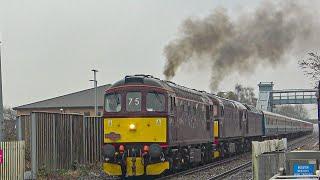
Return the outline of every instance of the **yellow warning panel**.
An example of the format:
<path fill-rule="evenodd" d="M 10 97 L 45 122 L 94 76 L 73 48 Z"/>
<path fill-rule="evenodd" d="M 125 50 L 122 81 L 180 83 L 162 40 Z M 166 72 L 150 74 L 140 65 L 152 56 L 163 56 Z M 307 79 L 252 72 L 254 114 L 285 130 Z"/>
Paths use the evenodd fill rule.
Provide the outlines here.
<path fill-rule="evenodd" d="M 121 166 L 119 164 L 107 163 L 103 163 L 103 169 L 105 173 L 111 176 L 118 176 L 122 175 L 122 173 Z"/>
<path fill-rule="evenodd" d="M 144 160 L 140 157 L 135 158 L 131 157 L 128 157 L 126 161 L 127 163 L 127 176 L 140 176 L 144 174 L 144 166 L 142 161 Z"/>
<path fill-rule="evenodd" d="M 169 162 L 167 161 L 163 162 L 162 162 L 154 164 L 147 165 L 146 170 L 146 174 L 149 175 L 159 175 L 164 172 L 164 171 L 169 169 Z"/>
<path fill-rule="evenodd" d="M 167 140 L 167 119 L 163 117 L 146 117 L 142 118 L 104 118 L 104 143 L 118 143 L 139 142 L 146 142 L 165 143 Z"/>

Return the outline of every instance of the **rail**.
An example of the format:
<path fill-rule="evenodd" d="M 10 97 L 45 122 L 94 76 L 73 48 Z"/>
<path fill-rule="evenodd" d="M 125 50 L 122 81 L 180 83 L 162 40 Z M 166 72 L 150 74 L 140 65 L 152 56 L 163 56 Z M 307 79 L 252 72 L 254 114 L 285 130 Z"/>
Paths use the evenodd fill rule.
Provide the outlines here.
<path fill-rule="evenodd" d="M 218 161 L 214 162 L 201 166 L 186 170 L 182 170 L 182 171 L 172 174 L 167 175 L 163 177 L 156 179 L 159 180 L 163 180 L 180 176 L 184 176 L 199 172 L 215 167 L 222 165 L 226 163 L 229 163 L 235 160 L 239 159 L 239 157 L 234 157 L 226 159 L 225 159 Z"/>
<path fill-rule="evenodd" d="M 218 175 L 214 176 L 209 178 L 208 180 L 217 180 L 224 179 L 226 177 L 235 173 L 243 170 L 248 168 L 252 166 L 252 162 L 251 161 L 246 163 L 245 163 L 234 168 Z"/>

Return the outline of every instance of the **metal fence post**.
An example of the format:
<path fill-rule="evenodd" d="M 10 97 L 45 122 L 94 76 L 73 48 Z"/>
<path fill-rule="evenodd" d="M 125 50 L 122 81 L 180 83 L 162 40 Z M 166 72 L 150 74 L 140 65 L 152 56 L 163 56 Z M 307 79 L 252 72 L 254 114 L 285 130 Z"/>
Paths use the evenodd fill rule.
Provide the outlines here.
<path fill-rule="evenodd" d="M 82 132 L 83 138 L 83 163 L 86 164 L 87 162 L 86 146 L 86 128 L 85 124 L 86 118 L 87 117 L 83 116 L 83 120 L 82 124 L 83 128 L 83 134 Z"/>
<path fill-rule="evenodd" d="M 53 119 L 53 154 L 54 168 L 57 169 L 58 169 L 57 162 L 57 155 L 56 140 L 56 116 L 58 115 L 54 114 Z"/>
<path fill-rule="evenodd" d="M 18 141 L 22 141 L 22 129 L 21 120 L 21 116 L 18 116 L 16 119 L 17 125 L 16 123 L 17 127 L 16 126 L 17 133 L 17 139 Z"/>
<path fill-rule="evenodd" d="M 37 177 L 37 156 L 36 158 L 37 152 L 37 130 L 36 119 L 36 115 L 35 113 L 31 113 L 31 173 L 32 179 L 36 179 Z"/>
<path fill-rule="evenodd" d="M 73 133 L 72 135 L 73 131 L 72 133 L 73 125 L 73 115 L 72 115 L 68 117 L 70 118 L 70 123 L 69 126 L 70 124 L 70 130 L 69 128 L 70 134 L 70 148 L 71 152 L 70 150 L 70 154 L 71 164 L 70 162 L 71 166 L 72 166 L 74 162 L 73 159 Z"/>

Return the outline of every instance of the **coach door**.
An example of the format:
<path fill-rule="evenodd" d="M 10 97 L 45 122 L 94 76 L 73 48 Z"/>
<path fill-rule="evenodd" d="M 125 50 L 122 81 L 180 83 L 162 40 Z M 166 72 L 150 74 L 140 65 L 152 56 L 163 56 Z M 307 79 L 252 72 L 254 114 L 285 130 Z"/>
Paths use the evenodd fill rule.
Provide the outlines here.
<path fill-rule="evenodd" d="M 249 134 L 249 129 L 248 114 L 248 110 L 244 110 L 244 118 L 245 130 L 245 134 Z"/>
<path fill-rule="evenodd" d="M 239 113 L 239 123 L 240 129 L 242 136 L 246 136 L 244 135 L 248 134 L 248 125 L 247 110 L 240 110 Z"/>
<path fill-rule="evenodd" d="M 171 135 L 170 133 L 168 134 L 172 137 L 168 137 L 173 141 L 177 141 L 178 139 L 178 130 L 177 132 L 178 127 L 177 116 L 176 101 L 176 97 L 174 96 L 169 96 L 169 111 L 170 109 L 169 118 L 169 128 L 172 128 L 167 131 L 174 133 Z"/>

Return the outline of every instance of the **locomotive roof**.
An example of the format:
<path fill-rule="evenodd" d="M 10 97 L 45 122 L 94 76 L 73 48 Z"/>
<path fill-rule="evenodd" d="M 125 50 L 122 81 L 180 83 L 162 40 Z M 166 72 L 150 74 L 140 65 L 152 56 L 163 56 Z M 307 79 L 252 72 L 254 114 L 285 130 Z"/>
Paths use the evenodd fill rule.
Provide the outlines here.
<path fill-rule="evenodd" d="M 131 75 L 125 76 L 125 78 L 113 84 L 110 88 L 112 88 L 130 84 L 141 84 L 158 87 L 173 91 L 179 94 L 188 96 L 186 94 L 190 93 L 198 96 L 202 101 L 206 101 L 209 102 L 209 98 L 217 100 L 221 105 L 226 106 L 231 106 L 235 107 L 239 109 L 247 109 L 250 111 L 257 113 L 263 113 L 271 115 L 285 118 L 289 118 L 290 117 L 287 117 L 282 115 L 256 109 L 254 106 L 249 105 L 228 99 L 223 98 L 213 94 L 203 91 L 199 91 L 195 89 L 191 89 L 177 84 L 173 82 L 161 80 L 150 75 L 147 75 L 139 74 L 137 75 Z M 305 121 L 296 119 L 294 118 L 290 118 L 290 119 L 294 121 L 304 122 L 305 123 L 310 123 Z"/>
<path fill-rule="evenodd" d="M 141 84 L 158 87 L 173 91 L 183 97 L 196 98 L 203 101 L 210 102 L 209 98 L 214 99 L 219 102 L 222 106 L 236 107 L 238 109 L 247 109 L 252 111 L 256 111 L 250 108 L 239 102 L 228 99 L 223 98 L 218 96 L 214 94 L 209 93 L 205 91 L 200 91 L 195 89 L 191 89 L 177 84 L 173 82 L 161 80 L 150 75 L 147 75 L 139 74 L 137 75 L 131 75 L 125 76 L 125 78 L 113 84 L 110 88 L 118 87 L 120 86 L 132 84 Z M 193 96 L 191 97 L 187 95 L 190 94 L 197 95 L 197 97 Z"/>
<path fill-rule="evenodd" d="M 249 105 L 228 99 L 223 98 L 213 94 L 203 91 L 199 91 L 195 89 L 192 89 L 182 86 L 170 81 L 161 80 L 150 75 L 146 75 L 140 74 L 137 75 L 131 75 L 125 76 L 125 78 L 113 84 L 110 88 L 118 87 L 120 86 L 134 84 L 141 84 L 158 87 L 173 91 L 183 96 L 188 96 L 189 92 L 190 93 L 194 95 L 197 95 L 197 97 L 193 96 L 191 97 L 200 99 L 203 101 L 212 102 L 208 100 L 210 99 L 214 99 L 219 102 L 222 106 L 230 106 L 235 107 L 238 109 L 247 109 L 250 111 L 257 113 L 262 113 L 280 117 L 290 119 L 293 121 L 304 122 L 304 123 L 313 124 L 311 123 L 293 118 L 287 117 L 282 115 L 256 109 L 254 106 Z"/>
<path fill-rule="evenodd" d="M 257 113 L 262 114 L 262 111 L 253 106 L 248 104 L 244 104 L 247 108 L 249 111 Z"/>
<path fill-rule="evenodd" d="M 118 87 L 120 86 L 132 84 L 141 84 L 158 87 L 173 91 L 184 96 L 189 96 L 186 94 L 190 93 L 198 96 L 199 99 L 200 97 L 202 101 L 209 101 L 208 97 L 205 95 L 204 91 L 200 91 L 193 89 L 188 88 L 174 83 L 170 81 L 161 80 L 150 75 L 147 75 L 139 74 L 137 75 L 131 75 L 125 76 L 125 78 L 114 83 L 110 88 Z"/>
<path fill-rule="evenodd" d="M 132 84 L 142 84 L 159 87 L 164 88 L 168 88 L 163 82 L 163 81 L 150 75 L 127 75 L 129 76 L 125 76 L 125 78 L 118 81 L 113 84 L 110 88 L 118 87 L 120 86 Z"/>

